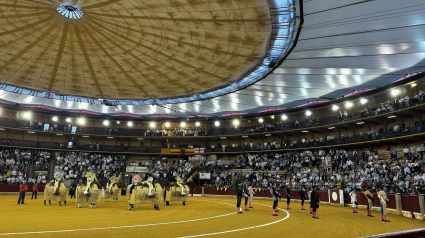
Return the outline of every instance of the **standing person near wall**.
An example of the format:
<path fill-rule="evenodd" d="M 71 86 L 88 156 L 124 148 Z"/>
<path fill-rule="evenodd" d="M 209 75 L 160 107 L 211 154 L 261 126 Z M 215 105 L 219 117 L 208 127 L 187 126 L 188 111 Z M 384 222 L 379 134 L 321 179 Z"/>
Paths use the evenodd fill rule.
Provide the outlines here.
<path fill-rule="evenodd" d="M 32 188 L 32 195 L 31 199 L 37 199 L 38 190 L 38 186 L 37 183 L 34 183 L 33 187 Z"/>
<path fill-rule="evenodd" d="M 287 197 L 287 209 L 290 209 L 290 204 L 292 193 L 291 188 L 290 190 L 289 184 L 287 184 L 285 190 Z"/>
<path fill-rule="evenodd" d="M 243 192 L 243 197 L 245 198 L 245 202 L 244 206 L 245 205 L 244 209 L 245 211 L 249 211 L 248 206 L 247 208 L 248 204 L 249 196 L 249 191 L 247 185 L 244 185 Z"/>
<path fill-rule="evenodd" d="M 17 204 L 19 205 L 20 204 L 25 204 L 24 201 L 26 192 L 28 189 L 28 185 L 27 185 L 25 180 L 24 179 L 20 185 L 20 192 Z"/>
<path fill-rule="evenodd" d="M 316 214 L 317 210 L 319 207 L 319 203 L 320 203 L 317 191 L 316 192 L 316 187 L 313 187 L 313 188 L 311 192 L 311 202 L 312 214 L 313 214 L 312 218 L 317 219 L 318 219 L 317 215 Z"/>
<path fill-rule="evenodd" d="M 390 200 L 387 197 L 387 195 L 384 190 L 383 185 L 382 187 L 381 185 L 380 190 L 378 193 L 378 197 L 380 200 L 380 212 L 382 217 L 381 221 L 386 222 L 390 222 L 390 220 L 387 220 L 386 215 L 387 202 Z"/>
<path fill-rule="evenodd" d="M 268 186 L 273 200 L 272 215 L 275 216 L 279 216 L 276 214 L 276 210 L 278 205 L 278 201 L 281 197 L 280 193 L 279 193 L 277 188 L 275 182 L 270 182 Z"/>
<path fill-rule="evenodd" d="M 367 200 L 367 208 L 368 216 L 371 217 L 375 217 L 372 214 L 372 202 L 374 201 L 373 194 L 369 191 L 370 187 L 368 186 L 367 186 L 364 192 L 363 192 Z"/>
<path fill-rule="evenodd" d="M 249 208 L 253 208 L 252 203 L 254 194 L 255 194 L 253 187 L 252 189 L 252 184 L 250 184 L 249 188 L 248 186 L 249 198 Z"/>
<path fill-rule="evenodd" d="M 240 207 L 243 193 L 242 182 L 243 181 L 237 181 L 236 185 L 237 201 L 236 205 L 237 211 L 238 214 L 242 214 L 241 208 Z"/>
<path fill-rule="evenodd" d="M 356 189 L 352 190 L 349 194 L 351 198 L 352 207 L 353 209 L 353 213 L 358 213 L 357 210 L 358 205 L 357 198 L 356 190 L 354 190 Z"/>
<path fill-rule="evenodd" d="M 304 208 L 304 204 L 306 197 L 305 189 L 303 186 L 299 193 L 301 201 L 301 210 L 305 210 Z"/>

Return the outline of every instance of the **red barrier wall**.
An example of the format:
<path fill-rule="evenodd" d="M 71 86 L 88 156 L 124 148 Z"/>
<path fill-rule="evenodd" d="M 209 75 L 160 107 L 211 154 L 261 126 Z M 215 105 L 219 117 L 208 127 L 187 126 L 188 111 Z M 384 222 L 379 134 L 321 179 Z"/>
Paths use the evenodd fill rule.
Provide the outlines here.
<path fill-rule="evenodd" d="M 19 192 L 19 184 L 0 184 L 0 192 Z M 38 185 L 39 191 L 39 192 L 43 192 L 44 190 L 44 185 Z M 28 192 L 32 192 L 32 186 L 30 183 L 28 186 Z"/>

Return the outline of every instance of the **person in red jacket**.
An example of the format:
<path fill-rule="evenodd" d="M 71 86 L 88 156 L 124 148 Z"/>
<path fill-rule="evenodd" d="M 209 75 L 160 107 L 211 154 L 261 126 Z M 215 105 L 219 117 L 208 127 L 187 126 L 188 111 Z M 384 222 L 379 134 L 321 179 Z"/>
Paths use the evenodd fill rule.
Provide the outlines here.
<path fill-rule="evenodd" d="M 38 187 L 37 183 L 35 183 L 32 188 L 32 195 L 31 199 L 35 198 L 36 200 L 37 198 L 38 191 Z"/>
<path fill-rule="evenodd" d="M 25 179 L 20 186 L 20 192 L 18 200 L 18 205 L 21 204 L 25 204 L 24 201 L 26 192 L 28 189 L 28 184 L 27 186 Z"/>

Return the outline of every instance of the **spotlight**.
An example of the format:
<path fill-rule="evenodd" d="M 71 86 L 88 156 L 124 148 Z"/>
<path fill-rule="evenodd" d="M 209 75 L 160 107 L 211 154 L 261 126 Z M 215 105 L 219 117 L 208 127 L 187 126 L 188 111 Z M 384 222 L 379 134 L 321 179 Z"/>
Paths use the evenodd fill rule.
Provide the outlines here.
<path fill-rule="evenodd" d="M 395 89 L 391 90 L 391 95 L 393 96 L 397 96 L 400 92 L 400 90 L 398 89 Z"/>
<path fill-rule="evenodd" d="M 220 126 L 220 122 L 219 121 L 215 121 L 214 124 L 217 128 L 218 127 Z"/>
<path fill-rule="evenodd" d="M 339 106 L 335 105 L 333 105 L 332 108 L 333 111 L 337 111 L 339 108 Z"/>
<path fill-rule="evenodd" d="M 360 101 L 361 104 L 365 104 L 369 101 L 367 99 L 363 98 L 361 98 Z"/>
<path fill-rule="evenodd" d="M 133 125 L 133 123 L 134 122 L 131 121 L 127 122 L 127 126 L 130 127 L 134 126 Z"/>
<path fill-rule="evenodd" d="M 109 126 L 110 124 L 111 123 L 107 120 L 103 121 L 103 123 L 104 126 Z"/>
<path fill-rule="evenodd" d="M 264 122 L 263 118 L 259 118 L 258 120 L 261 124 L 262 123 Z"/>
<path fill-rule="evenodd" d="M 238 119 L 234 119 L 233 121 L 233 125 L 236 127 L 239 126 L 240 122 Z"/>
<path fill-rule="evenodd" d="M 271 119 L 274 119 L 276 117 L 273 115 L 272 114 Z"/>
<path fill-rule="evenodd" d="M 309 110 L 308 109 L 305 113 L 306 116 L 311 116 L 312 114 L 313 113 Z"/>
<path fill-rule="evenodd" d="M 120 124 L 120 121 L 117 121 L 116 124 Z"/>
<path fill-rule="evenodd" d="M 86 121 L 85 118 L 78 118 L 77 121 L 78 124 L 81 125 L 85 125 Z"/>
<path fill-rule="evenodd" d="M 66 122 L 69 123 L 71 123 L 72 119 L 71 121 L 71 118 L 67 117 L 69 118 L 66 118 Z"/>
<path fill-rule="evenodd" d="M 155 122 L 151 122 L 149 125 L 150 128 L 155 128 L 156 127 L 156 123 Z"/>
<path fill-rule="evenodd" d="M 166 122 L 165 125 L 166 128 L 169 128 L 171 126 L 170 123 L 171 122 Z"/>
<path fill-rule="evenodd" d="M 181 128 L 185 128 L 187 125 L 187 123 L 185 122 L 181 122 L 180 125 Z"/>
<path fill-rule="evenodd" d="M 200 122 L 196 122 L 195 125 L 196 127 L 200 127 L 201 123 Z"/>
<path fill-rule="evenodd" d="M 410 87 L 413 87 L 418 86 L 416 85 L 418 84 L 414 83 L 410 85 L 412 86 Z"/>
<path fill-rule="evenodd" d="M 30 119 L 31 117 L 31 112 L 25 112 L 24 111 L 23 116 L 25 119 Z"/>
<path fill-rule="evenodd" d="M 59 117 L 56 116 L 52 117 L 52 121 L 55 122 L 59 121 L 58 120 L 58 118 Z"/>
<path fill-rule="evenodd" d="M 351 108 L 353 105 L 353 103 L 348 101 L 348 102 L 345 103 L 345 107 L 347 108 Z"/>
<path fill-rule="evenodd" d="M 287 115 L 282 115 L 281 118 L 283 120 L 287 120 L 288 116 L 287 118 Z"/>

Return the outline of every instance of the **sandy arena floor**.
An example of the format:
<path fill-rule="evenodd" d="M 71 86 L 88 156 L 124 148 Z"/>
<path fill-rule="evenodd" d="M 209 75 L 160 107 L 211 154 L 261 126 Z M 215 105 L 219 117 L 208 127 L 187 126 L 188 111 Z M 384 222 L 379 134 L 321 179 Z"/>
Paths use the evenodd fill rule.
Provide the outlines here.
<path fill-rule="evenodd" d="M 254 200 L 253 209 L 242 214 L 235 214 L 235 198 L 201 197 L 190 197 L 187 207 L 173 201 L 170 207 L 160 203 L 161 211 L 155 211 L 151 205 L 136 205 L 136 211 L 128 211 L 126 200 L 122 197 L 118 203 L 107 203 L 102 201 L 97 204 L 97 208 L 91 210 L 86 203 L 83 208 L 77 208 L 75 201 L 69 200 L 67 206 L 58 207 L 57 202 L 52 202 L 52 206 L 43 206 L 42 196 L 36 200 L 32 200 L 27 197 L 25 205 L 17 205 L 18 196 L 2 195 L 0 199 L 0 236 L 21 237 L 162 237 L 200 237 L 204 236 L 223 237 L 316 237 L 356 237 L 425 227 L 425 222 L 388 214 L 389 223 L 382 222 L 379 214 L 374 211 L 375 218 L 366 217 L 366 210 L 362 210 L 357 214 L 353 214 L 350 208 L 322 205 L 318 212 L 319 219 L 312 219 L 307 206 L 307 210 L 301 211 L 299 203 L 292 203 L 292 210 L 281 210 L 278 217 L 272 217 L 271 212 L 271 200 Z M 280 207 L 287 207 L 282 199 Z"/>

